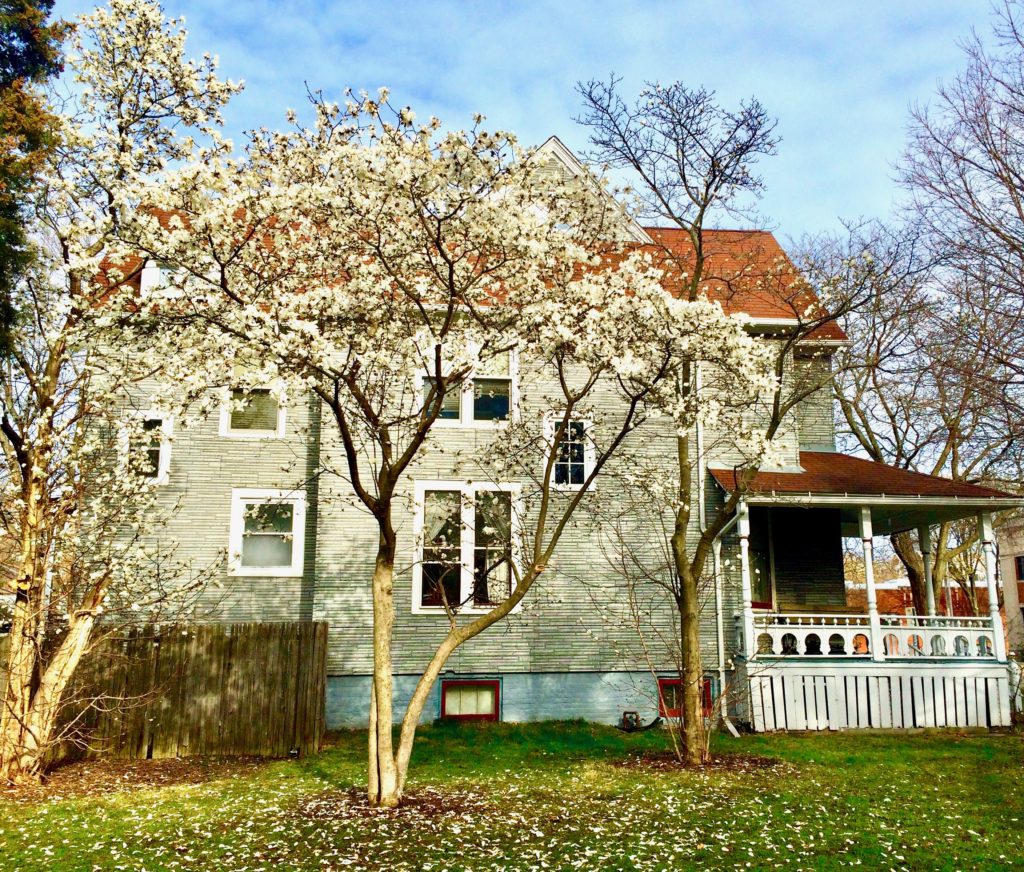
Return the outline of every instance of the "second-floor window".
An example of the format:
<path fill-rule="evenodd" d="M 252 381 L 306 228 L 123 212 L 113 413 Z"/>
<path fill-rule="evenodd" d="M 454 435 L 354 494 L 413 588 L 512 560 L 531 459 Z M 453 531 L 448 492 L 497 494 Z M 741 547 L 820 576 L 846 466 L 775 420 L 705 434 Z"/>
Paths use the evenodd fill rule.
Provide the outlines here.
<path fill-rule="evenodd" d="M 1024 555 L 1014 557 L 1016 581 L 1024 581 Z"/>
<path fill-rule="evenodd" d="M 483 426 L 499 424 L 514 417 L 517 403 L 517 354 L 513 351 L 497 355 L 483 364 L 460 384 L 448 385 L 438 418 L 439 423 L 460 426 Z M 423 375 L 421 379 L 423 404 L 430 400 L 436 381 L 431 375 Z"/>
<path fill-rule="evenodd" d="M 569 490 L 581 488 L 593 471 L 596 460 L 596 450 L 592 435 L 592 422 L 584 419 L 570 419 L 556 447 L 556 455 L 552 483 L 556 488 Z M 549 444 L 554 441 L 561 419 L 561 415 L 550 415 L 545 422 L 546 439 Z"/>
<path fill-rule="evenodd" d="M 486 610 L 508 598 L 514 585 L 513 565 L 517 525 L 514 506 L 515 486 L 477 486 L 470 484 L 436 482 L 418 484 L 416 513 L 417 541 L 417 558 L 413 572 L 414 611 L 426 613 L 432 612 Z"/>
<path fill-rule="evenodd" d="M 284 436 L 285 416 L 285 408 L 269 388 L 256 388 L 250 389 L 232 388 L 228 398 L 222 407 L 220 426 L 221 436 L 241 438 L 279 438 Z"/>

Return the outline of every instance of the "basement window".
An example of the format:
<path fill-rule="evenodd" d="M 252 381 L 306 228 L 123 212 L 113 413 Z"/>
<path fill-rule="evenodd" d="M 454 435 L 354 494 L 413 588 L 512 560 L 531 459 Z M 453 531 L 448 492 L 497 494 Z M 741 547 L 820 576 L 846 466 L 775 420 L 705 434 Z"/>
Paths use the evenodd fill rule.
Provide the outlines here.
<path fill-rule="evenodd" d="M 681 683 L 679 678 L 658 678 L 659 715 L 663 717 L 680 718 L 682 702 Z M 713 705 L 713 693 L 712 682 L 710 678 L 705 678 L 702 685 L 702 709 L 705 716 L 711 713 Z"/>
<path fill-rule="evenodd" d="M 442 719 L 463 720 L 478 720 L 495 721 L 499 720 L 500 706 L 500 682 L 496 680 L 448 680 L 441 683 L 441 715 Z"/>

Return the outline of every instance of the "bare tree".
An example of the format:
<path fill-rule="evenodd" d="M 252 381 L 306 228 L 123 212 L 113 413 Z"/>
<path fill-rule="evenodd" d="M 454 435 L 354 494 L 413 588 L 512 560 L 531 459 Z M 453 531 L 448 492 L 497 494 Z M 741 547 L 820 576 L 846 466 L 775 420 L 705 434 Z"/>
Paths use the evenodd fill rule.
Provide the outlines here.
<path fill-rule="evenodd" d="M 745 257 L 720 257 L 724 237 L 709 230 L 709 222 L 722 218 L 748 218 L 763 184 L 753 170 L 758 160 L 776 152 L 775 122 L 757 100 L 744 101 L 735 112 L 720 107 L 713 92 L 676 83 L 665 86 L 649 83 L 631 105 L 618 94 L 619 79 L 613 76 L 608 82 L 591 81 L 577 85 L 585 108 L 578 121 L 589 128 L 593 161 L 630 174 L 642 216 L 675 232 L 649 231 L 677 294 L 686 299 L 715 298 L 726 306 L 740 308 L 754 300 L 769 301 L 785 324 L 770 331 L 770 387 L 754 399 L 727 387 L 716 391 L 717 367 L 682 360 L 677 371 L 678 399 L 684 406 L 703 393 L 712 393 L 734 413 L 728 422 L 719 421 L 718 435 L 702 445 L 695 431 L 681 427 L 675 439 L 677 477 L 667 509 L 671 510 L 672 596 L 678 614 L 682 672 L 682 743 L 686 762 L 699 765 L 706 757 L 701 708 L 702 672 L 699 637 L 700 588 L 716 539 L 732 518 L 753 477 L 770 452 L 773 440 L 791 424 L 792 411 L 800 400 L 830 386 L 832 374 L 828 366 L 801 366 L 799 378 L 792 378 L 794 352 L 824 361 L 829 351 L 811 340 L 843 335 L 833 332 L 835 319 L 846 313 L 866 287 L 863 277 L 871 268 L 861 261 L 848 268 L 862 280 L 819 290 L 832 292 L 830 299 L 818 298 L 807 281 L 780 252 L 767 258 L 755 249 Z M 716 509 L 704 515 L 703 487 L 707 458 L 716 454 L 729 456 L 735 471 L 733 489 Z"/>
<path fill-rule="evenodd" d="M 1022 5 L 1018 0 L 1005 0 L 995 8 L 991 38 L 988 43 L 975 33 L 964 42 L 965 68 L 950 82 L 940 85 L 932 102 L 912 108 L 909 142 L 900 166 L 900 179 L 910 195 L 909 220 L 927 229 L 928 243 L 939 262 L 953 269 L 960 276 L 951 292 L 959 295 L 956 312 L 985 325 L 984 337 L 991 345 L 985 354 L 1005 367 L 1004 378 L 1024 379 L 1024 34 L 1021 21 Z"/>
<path fill-rule="evenodd" d="M 999 335 L 1005 322 L 975 304 L 971 277 L 948 263 L 937 262 L 920 231 L 862 226 L 857 244 L 874 259 L 899 265 L 888 282 L 872 296 L 871 304 L 851 315 L 847 327 L 852 342 L 839 353 L 838 392 L 841 415 L 840 437 L 850 449 L 866 453 L 871 459 L 905 469 L 967 482 L 1013 482 L 1020 476 L 1024 422 L 1019 413 L 1021 394 L 1013 373 L 1004 360 Z M 940 524 L 933 551 L 933 596 L 940 603 L 939 593 L 949 577 L 967 585 L 970 573 L 962 567 L 976 560 L 977 533 L 972 525 Z M 927 597 L 922 549 L 912 533 L 893 534 L 890 541 L 910 580 L 915 609 L 925 614 Z"/>

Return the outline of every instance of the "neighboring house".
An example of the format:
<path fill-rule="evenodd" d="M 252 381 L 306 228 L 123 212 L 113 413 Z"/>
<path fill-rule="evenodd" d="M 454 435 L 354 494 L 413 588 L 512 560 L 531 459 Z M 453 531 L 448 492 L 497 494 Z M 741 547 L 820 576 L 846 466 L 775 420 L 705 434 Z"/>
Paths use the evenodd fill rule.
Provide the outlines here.
<path fill-rule="evenodd" d="M 728 692 L 729 712 L 756 729 L 1004 724 L 1009 716 L 1004 644 L 997 612 L 978 618 L 884 614 L 879 611 L 868 561 L 866 606 L 851 614 L 844 581 L 842 537 L 882 535 L 976 515 L 989 531 L 991 513 L 1017 505 L 1017 498 L 993 490 L 922 475 L 835 453 L 832 396 L 823 389 L 800 404 L 780 440 L 781 463 L 761 473 L 723 537 L 702 617 L 702 642 L 710 689 Z M 147 411 L 151 439 L 142 449 L 168 503 L 182 503 L 168 530 L 184 555 L 202 564 L 227 549 L 230 557 L 221 588 L 211 593 L 204 619 L 231 621 L 323 620 L 330 623 L 327 720 L 330 727 L 366 724 L 372 659 L 370 586 L 377 526 L 346 494 L 343 485 L 313 476 L 323 461 L 342 457 L 337 434 L 315 400 L 296 397 L 280 408 L 268 390 L 254 393 L 244 411 L 229 410 L 186 431 Z M 617 723 L 626 710 L 655 715 L 658 689 L 627 622 L 610 623 L 600 603 L 622 603 L 622 585 L 589 525 L 575 524 L 520 611 L 454 652 L 424 717 L 477 717 L 515 721 L 574 718 Z M 464 390 L 431 437 L 432 446 L 407 483 L 411 511 L 396 520 L 402 546 L 395 585 L 394 661 L 397 714 L 448 625 L 431 578 L 454 577 L 470 601 L 500 597 L 497 586 L 475 593 L 472 559 L 487 548 L 486 531 L 464 514 L 458 495 L 490 488 L 497 503 L 511 500 L 517 481 L 485 486 L 468 482 L 454 468 L 456 450 L 483 446 L 500 434 L 504 417 L 535 408 L 544 396 L 544 372 L 511 354 L 507 366 L 488 374 L 488 391 Z M 709 276 L 743 275 L 743 265 L 787 262 L 775 238 L 766 232 L 708 231 Z M 786 304 L 767 289 L 722 281 L 710 284 L 727 309 L 749 313 L 753 329 L 770 334 L 796 322 Z M 725 454 L 697 475 L 694 498 L 713 508 L 735 484 Z M 580 420 L 565 450 L 564 484 L 570 488 L 587 466 L 586 421 Z M 626 237 L 686 247 L 686 236 L 677 230 L 640 228 L 623 218 Z M 445 556 L 431 543 L 461 528 L 460 573 L 445 577 Z M 578 173 L 580 164 L 553 138 L 543 147 L 554 172 Z M 837 348 L 846 338 L 834 323 L 813 339 L 817 352 Z M 673 661 L 667 652 L 656 662 L 666 698 L 672 693 Z M 793 368 L 828 366 L 828 356 L 796 360 Z M 674 453 L 665 447 L 666 475 L 673 475 Z M 157 267 L 147 266 L 140 279 L 151 282 Z M 644 438 L 667 440 L 670 427 Z"/>
<path fill-rule="evenodd" d="M 976 603 L 976 609 L 972 604 L 971 600 L 959 584 L 947 578 L 947 582 L 938 605 L 943 614 L 961 617 L 968 617 L 977 614 L 983 615 L 989 613 L 987 588 L 979 587 L 972 594 Z M 915 614 L 912 591 L 909 579 L 904 576 L 883 581 L 876 581 L 875 586 L 878 611 L 883 614 Z M 847 606 L 855 610 L 867 612 L 867 591 L 864 582 L 851 582 L 847 579 L 846 588 L 846 596 Z"/>

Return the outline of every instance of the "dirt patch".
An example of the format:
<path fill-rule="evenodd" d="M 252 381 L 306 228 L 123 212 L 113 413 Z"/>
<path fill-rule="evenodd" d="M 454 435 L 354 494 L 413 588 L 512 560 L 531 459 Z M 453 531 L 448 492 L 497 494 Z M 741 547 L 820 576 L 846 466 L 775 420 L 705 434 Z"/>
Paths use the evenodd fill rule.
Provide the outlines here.
<path fill-rule="evenodd" d="M 632 755 L 620 761 L 616 761 L 614 765 L 624 768 L 648 771 L 717 771 L 752 772 L 775 768 L 782 765 L 782 760 L 758 755 L 736 754 L 714 755 L 708 763 L 701 767 L 693 767 L 679 761 L 672 752 L 665 752 L 654 752 L 638 755 Z"/>
<path fill-rule="evenodd" d="M 357 788 L 341 791 L 326 791 L 303 800 L 298 812 L 304 817 L 316 820 L 338 820 L 384 816 L 397 818 L 422 819 L 470 817 L 492 812 L 494 807 L 491 801 L 484 795 L 465 790 L 424 787 L 411 790 L 406 793 L 402 806 L 396 809 L 383 809 L 371 807 L 368 802 L 365 791 Z"/>
<path fill-rule="evenodd" d="M 147 760 L 100 759 L 84 761 L 62 766 L 46 776 L 42 783 L 0 788 L 0 798 L 27 803 L 107 794 L 159 787 L 200 784 L 218 779 L 247 776 L 267 762 L 263 758 L 247 757 L 191 757 Z"/>

